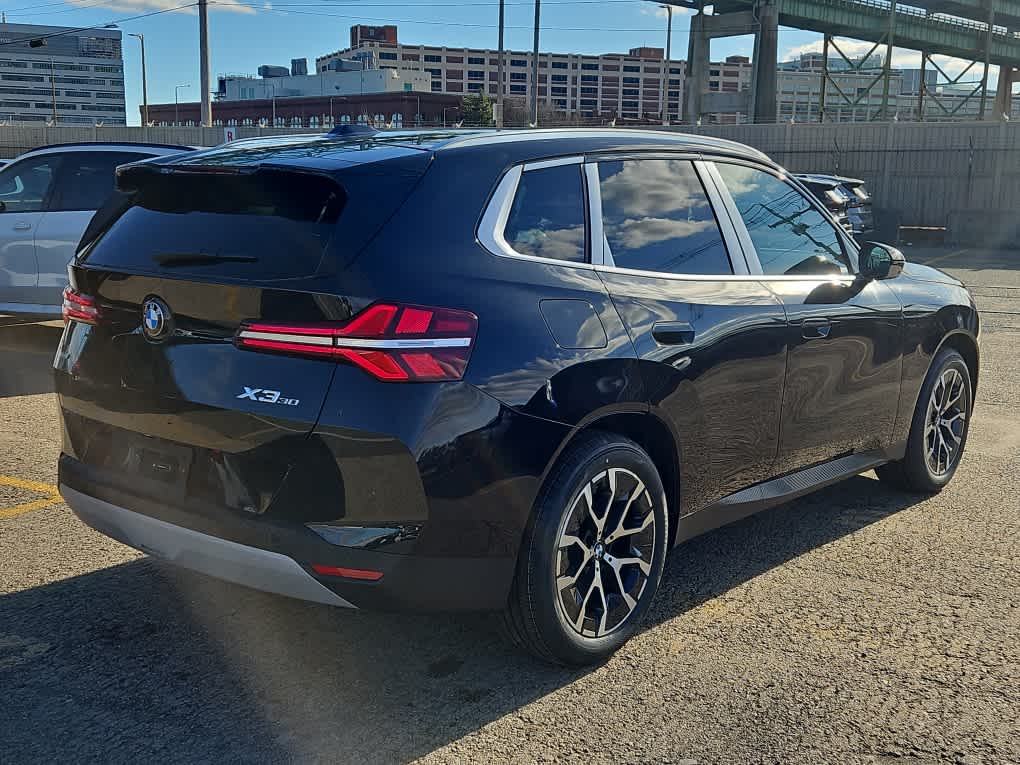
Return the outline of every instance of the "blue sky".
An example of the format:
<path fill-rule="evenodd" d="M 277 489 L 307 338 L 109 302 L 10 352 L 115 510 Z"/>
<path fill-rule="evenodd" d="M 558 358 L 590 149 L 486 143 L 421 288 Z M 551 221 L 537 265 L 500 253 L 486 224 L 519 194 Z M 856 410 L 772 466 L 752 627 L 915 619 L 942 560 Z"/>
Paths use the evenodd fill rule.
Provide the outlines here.
<path fill-rule="evenodd" d="M 254 73 L 260 64 L 288 65 L 291 58 L 306 57 L 313 68 L 315 56 L 347 47 L 352 23 L 398 23 L 400 40 L 405 43 L 497 47 L 497 2 L 493 0 L 395 0 L 210 0 L 211 69 L 214 84 L 218 73 Z M 665 45 L 665 13 L 644 0 L 543 0 L 541 47 L 544 51 L 596 53 L 619 52 L 642 45 Z M 198 18 L 193 6 L 119 24 L 124 33 L 139 32 L 145 34 L 150 103 L 173 102 L 175 85 L 188 84 L 180 100 L 198 100 Z M 157 10 L 173 8 L 193 0 L 72 0 L 58 4 L 56 0 L 9 0 L 1 6 L 10 22 L 79 26 L 96 25 Z M 507 47 L 530 50 L 534 7 L 529 0 L 506 0 Z M 138 124 L 141 93 L 139 47 L 136 39 L 124 37 L 128 123 Z M 779 40 L 780 60 L 806 48 L 820 49 L 819 34 L 781 28 Z M 711 52 L 713 61 L 734 54 L 751 55 L 753 38 L 745 36 L 713 41 Z M 672 45 L 674 58 L 686 58 L 689 18 L 679 7 L 674 14 Z M 913 52 L 897 51 L 895 61 L 902 66 L 915 65 Z M 871 44 L 848 44 L 853 52 L 868 50 Z"/>

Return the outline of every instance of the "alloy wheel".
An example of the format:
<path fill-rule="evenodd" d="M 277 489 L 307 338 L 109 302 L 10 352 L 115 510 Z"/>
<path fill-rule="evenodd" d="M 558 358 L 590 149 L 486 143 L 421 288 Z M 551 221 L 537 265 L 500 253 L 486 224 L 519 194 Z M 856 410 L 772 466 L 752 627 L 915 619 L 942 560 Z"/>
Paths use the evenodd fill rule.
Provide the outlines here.
<path fill-rule="evenodd" d="M 954 466 L 961 453 L 969 403 L 965 381 L 959 370 L 951 367 L 942 372 L 932 391 L 925 420 L 925 456 L 928 468 L 936 476 L 944 475 Z"/>
<path fill-rule="evenodd" d="M 644 483 L 635 473 L 623 468 L 610 468 L 594 477 L 577 495 L 560 525 L 554 568 L 557 607 L 560 616 L 576 633 L 589 638 L 602 638 L 622 627 L 637 606 L 652 570 L 652 560 L 658 531 L 652 498 Z"/>

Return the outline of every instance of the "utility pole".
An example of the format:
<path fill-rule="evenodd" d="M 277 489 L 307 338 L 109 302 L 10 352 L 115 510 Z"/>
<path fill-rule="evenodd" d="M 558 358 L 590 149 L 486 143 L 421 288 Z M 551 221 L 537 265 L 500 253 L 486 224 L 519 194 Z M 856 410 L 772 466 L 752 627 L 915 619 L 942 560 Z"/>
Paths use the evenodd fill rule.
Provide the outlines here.
<path fill-rule="evenodd" d="M 505 9 L 505 0 L 499 0 L 498 41 L 497 78 L 498 79 L 496 108 L 495 119 L 495 125 L 498 129 L 503 127 L 504 89 L 504 31 Z"/>
<path fill-rule="evenodd" d="M 148 126 L 149 120 L 147 96 L 147 75 L 145 53 L 145 47 L 144 34 L 138 33 L 129 33 L 129 36 L 135 37 L 140 40 L 141 50 L 142 84 L 143 98 L 143 118 L 142 123 L 143 127 Z"/>
<path fill-rule="evenodd" d="M 531 119 L 532 127 L 538 127 L 538 82 L 539 60 L 540 16 L 540 0 L 535 0 L 534 37 L 532 69 L 531 98 Z"/>
<path fill-rule="evenodd" d="M 667 14 L 667 34 L 661 91 L 662 105 L 662 122 L 663 126 L 669 126 L 668 95 L 669 72 L 671 57 L 671 38 L 672 16 L 672 5 L 659 6 L 666 10 Z"/>
<path fill-rule="evenodd" d="M 201 125 L 207 127 L 212 125 L 210 70 L 208 28 L 208 0 L 198 0 L 200 35 L 200 75 L 201 97 Z"/>

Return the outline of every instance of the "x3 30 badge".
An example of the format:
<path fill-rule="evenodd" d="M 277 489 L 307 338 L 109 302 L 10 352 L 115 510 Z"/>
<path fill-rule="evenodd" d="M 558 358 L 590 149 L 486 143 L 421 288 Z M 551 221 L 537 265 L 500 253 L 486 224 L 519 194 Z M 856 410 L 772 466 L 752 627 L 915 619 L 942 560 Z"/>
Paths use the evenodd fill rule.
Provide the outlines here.
<path fill-rule="evenodd" d="M 284 397 L 280 391 L 274 390 L 255 388 L 250 388 L 247 386 L 243 386 L 245 391 L 235 397 L 239 399 L 248 399 L 262 403 L 296 406 L 300 403 L 300 399 Z"/>

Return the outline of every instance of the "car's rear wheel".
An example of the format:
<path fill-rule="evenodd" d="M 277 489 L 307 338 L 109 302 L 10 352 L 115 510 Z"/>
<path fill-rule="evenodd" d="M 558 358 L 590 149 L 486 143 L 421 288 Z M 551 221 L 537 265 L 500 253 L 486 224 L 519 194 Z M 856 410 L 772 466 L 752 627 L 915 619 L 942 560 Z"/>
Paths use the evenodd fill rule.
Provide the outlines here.
<path fill-rule="evenodd" d="M 924 492 L 938 492 L 952 479 L 964 452 L 968 433 L 972 402 L 972 388 L 970 372 L 962 356 L 954 349 L 943 349 L 933 362 L 919 396 L 912 422 L 906 453 L 902 460 L 884 465 L 876 469 L 879 478 L 902 488 Z"/>
<path fill-rule="evenodd" d="M 634 441 L 608 433 L 592 432 L 580 435 L 554 467 L 539 496 L 523 540 L 514 583 L 503 618 L 508 634 L 518 645 L 551 662 L 580 665 L 602 661 L 635 633 L 658 587 L 664 563 L 669 529 L 664 493 L 659 474 L 651 458 Z"/>

